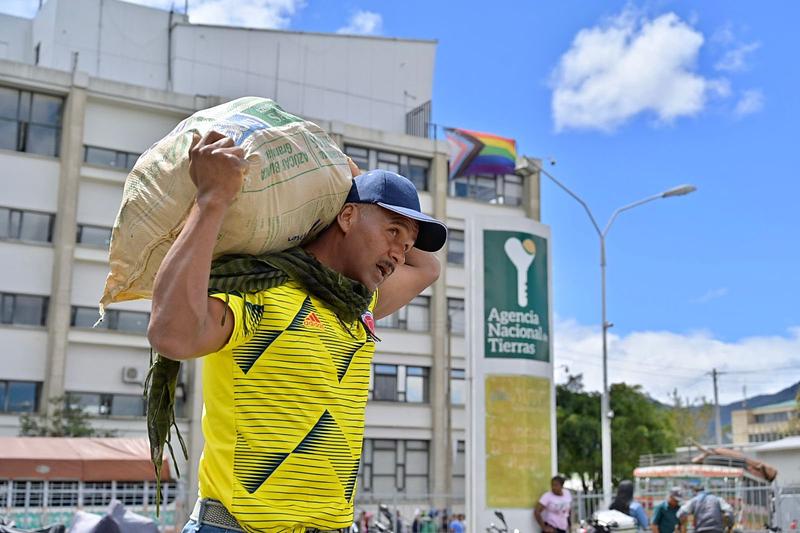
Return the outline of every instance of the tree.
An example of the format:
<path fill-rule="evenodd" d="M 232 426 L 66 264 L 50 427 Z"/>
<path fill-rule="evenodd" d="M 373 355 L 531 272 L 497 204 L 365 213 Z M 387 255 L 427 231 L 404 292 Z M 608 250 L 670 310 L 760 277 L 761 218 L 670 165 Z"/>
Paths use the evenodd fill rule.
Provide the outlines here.
<path fill-rule="evenodd" d="M 645 394 L 639 385 L 632 386 L 622 383 L 611 385 L 610 398 L 610 405 L 614 415 L 611 425 L 612 429 L 612 477 L 615 484 L 624 479 L 630 479 L 642 455 L 674 452 L 677 442 L 669 411 Z"/>
<path fill-rule="evenodd" d="M 670 414 L 673 432 L 676 436 L 678 445 L 689 445 L 704 440 L 707 434 L 709 425 L 714 413 L 713 406 L 704 396 L 691 401 L 687 398 L 681 398 L 676 388 L 670 396 L 671 403 Z"/>
<path fill-rule="evenodd" d="M 663 453 L 673 451 L 677 440 L 672 427 L 669 412 L 643 393 L 640 387 L 623 384 L 613 384 L 610 390 L 611 409 L 615 412 L 612 421 L 612 477 L 614 482 L 631 477 L 641 455 L 649 453 Z M 581 480 L 584 491 L 597 490 L 602 484 L 601 432 L 600 423 L 600 393 L 583 391 L 581 376 L 570 376 L 568 383 L 557 387 L 557 415 L 558 457 L 560 469 L 570 475 L 577 475 Z"/>
<path fill-rule="evenodd" d="M 589 491 L 599 486 L 601 469 L 600 428 L 600 394 L 583 392 L 582 376 L 569 376 L 568 384 L 556 386 L 557 417 L 558 462 L 563 472 L 580 477 L 584 491 Z"/>
<path fill-rule="evenodd" d="M 91 416 L 83 410 L 75 398 L 69 395 L 52 398 L 47 402 L 53 407 L 45 415 L 26 413 L 20 416 L 20 436 L 37 437 L 116 437 L 116 430 L 97 430 L 92 427 L 90 422 Z"/>

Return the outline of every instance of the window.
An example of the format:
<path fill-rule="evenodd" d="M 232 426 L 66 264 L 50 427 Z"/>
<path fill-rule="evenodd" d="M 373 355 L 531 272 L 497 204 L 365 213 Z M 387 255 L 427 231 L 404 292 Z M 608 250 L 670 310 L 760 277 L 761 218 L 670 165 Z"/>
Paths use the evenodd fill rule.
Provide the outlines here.
<path fill-rule="evenodd" d="M 429 369 L 426 367 L 412 367 L 410 366 L 405 368 L 406 372 L 405 397 L 405 401 L 411 403 L 428 403 L 429 399 L 429 377 L 428 379 Z"/>
<path fill-rule="evenodd" d="M 102 248 L 108 248 L 110 245 L 112 230 L 110 227 L 79 224 L 77 232 L 76 242 L 88 246 Z"/>
<path fill-rule="evenodd" d="M 27 295 L 7 293 L 0 293 L 0 323 L 4 324 L 36 326 L 45 326 L 46 322 L 48 301 L 48 297 L 44 296 Z"/>
<path fill-rule="evenodd" d="M 427 191 L 431 163 L 429 159 L 389 152 L 347 145 L 344 152 L 351 158 L 362 171 L 378 168 L 387 170 L 401 174 L 411 180 L 419 191 Z"/>
<path fill-rule="evenodd" d="M 145 415 L 145 404 L 143 396 L 139 394 L 134 395 L 116 394 L 96 393 L 68 392 L 71 406 L 76 409 L 80 409 L 90 416 L 124 416 L 139 417 Z"/>
<path fill-rule="evenodd" d="M 397 389 L 397 376 L 398 370 L 396 365 L 385 365 L 377 364 L 373 366 L 374 371 L 373 400 L 384 401 L 397 401 L 398 392 Z"/>
<path fill-rule="evenodd" d="M 92 146 L 84 146 L 84 161 L 90 164 L 113 167 L 124 170 L 131 170 L 135 164 L 140 154 Z"/>
<path fill-rule="evenodd" d="M 146 333 L 150 317 L 150 313 L 144 312 L 121 310 L 106 310 L 105 316 L 102 322 L 96 323 L 100 318 L 98 309 L 94 307 L 73 306 L 72 311 L 71 326 L 79 328 L 92 328 L 97 323 L 96 329 L 104 329 L 124 332 L 137 333 Z"/>
<path fill-rule="evenodd" d="M 465 386 L 465 371 L 462 369 L 451 369 L 450 374 L 450 387 L 451 405 L 465 405 L 465 395 L 466 391 Z"/>
<path fill-rule="evenodd" d="M 429 403 L 429 368 L 425 367 L 381 364 L 374 364 L 372 387 L 370 394 L 370 400 L 416 403 Z"/>
<path fill-rule="evenodd" d="M 38 401 L 40 384 L 36 382 L 16 381 L 10 381 L 0 380 L 0 412 L 9 413 L 16 413 L 33 412 L 38 409 Z"/>
<path fill-rule="evenodd" d="M 377 321 L 376 324 L 380 327 L 396 329 L 402 329 L 410 331 L 428 331 L 430 323 L 430 298 L 426 296 L 418 296 L 405 306 L 394 313 Z"/>
<path fill-rule="evenodd" d="M 399 493 L 403 493 L 417 497 L 427 495 L 429 491 L 429 448 L 428 441 L 414 440 L 365 439 L 363 448 L 362 461 L 362 466 L 359 471 L 359 486 L 361 491 L 384 497 Z"/>
<path fill-rule="evenodd" d="M 44 481 L 14 481 L 12 492 L 12 506 L 25 508 L 34 507 L 42 507 L 44 499 Z"/>
<path fill-rule="evenodd" d="M 787 411 L 783 411 L 785 412 L 781 412 L 758 414 L 755 415 L 755 423 L 760 424 L 765 423 L 784 422 L 788 421 L 790 417 L 790 413 Z"/>
<path fill-rule="evenodd" d="M 83 503 L 85 507 L 102 506 L 106 506 L 110 503 L 112 496 L 112 481 L 96 481 L 94 482 L 83 482 Z"/>
<path fill-rule="evenodd" d="M 465 302 L 463 298 L 447 298 L 447 305 L 450 333 L 453 335 L 458 335 L 463 336 L 465 333 Z"/>
<path fill-rule="evenodd" d="M 447 260 L 448 264 L 459 265 L 464 265 L 465 244 L 464 241 L 465 235 L 463 230 L 452 229 L 448 231 L 447 250 Z"/>
<path fill-rule="evenodd" d="M 58 148 L 60 137 L 63 98 L 55 96 L 4 87 L 0 87 L 0 148 L 5 149 L 51 156 L 58 156 Z"/>
<path fill-rule="evenodd" d="M 450 181 L 450 196 L 470 198 L 489 203 L 516 206 L 522 205 L 523 190 L 522 178 L 514 174 L 505 175 L 486 175 L 460 176 Z"/>
<path fill-rule="evenodd" d="M 456 441 L 455 455 L 452 462 L 453 494 L 461 494 L 465 493 L 465 474 L 466 470 L 465 465 L 465 441 L 461 440 Z"/>
<path fill-rule="evenodd" d="M 54 219 L 54 215 L 52 214 L 34 211 L 0 207 L 0 239 L 25 241 L 32 242 L 52 242 L 52 238 Z"/>
<path fill-rule="evenodd" d="M 79 481 L 48 481 L 48 490 L 47 507 L 76 507 L 78 504 L 78 497 Z"/>

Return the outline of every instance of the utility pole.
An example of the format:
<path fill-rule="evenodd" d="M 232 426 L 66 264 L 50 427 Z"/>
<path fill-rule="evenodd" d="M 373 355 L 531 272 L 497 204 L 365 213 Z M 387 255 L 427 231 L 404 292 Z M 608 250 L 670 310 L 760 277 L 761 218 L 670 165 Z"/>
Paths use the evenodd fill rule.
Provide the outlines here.
<path fill-rule="evenodd" d="M 714 368 L 711 373 L 713 381 L 714 393 L 715 419 L 715 429 L 716 445 L 722 445 L 722 434 L 720 410 L 718 395 L 718 377 L 721 373 Z"/>

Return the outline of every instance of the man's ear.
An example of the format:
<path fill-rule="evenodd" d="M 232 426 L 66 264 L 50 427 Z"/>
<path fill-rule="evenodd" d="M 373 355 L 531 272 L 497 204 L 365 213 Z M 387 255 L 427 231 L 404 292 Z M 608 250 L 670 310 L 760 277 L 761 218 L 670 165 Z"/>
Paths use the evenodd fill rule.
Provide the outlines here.
<path fill-rule="evenodd" d="M 352 203 L 348 203 L 343 206 L 337 216 L 337 224 L 343 233 L 348 233 L 352 227 L 358 215 L 356 205 Z"/>

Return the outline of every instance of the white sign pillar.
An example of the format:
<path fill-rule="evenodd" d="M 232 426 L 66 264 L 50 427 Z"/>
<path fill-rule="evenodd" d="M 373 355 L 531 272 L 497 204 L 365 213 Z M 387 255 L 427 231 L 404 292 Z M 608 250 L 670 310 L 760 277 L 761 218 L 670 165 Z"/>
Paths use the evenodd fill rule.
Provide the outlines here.
<path fill-rule="evenodd" d="M 555 396 L 553 381 L 550 228 L 533 220 L 516 217 L 482 217 L 468 218 L 466 235 L 467 279 L 467 398 L 466 482 L 467 530 L 476 533 L 483 532 L 492 522 L 503 528 L 493 511 L 500 510 L 505 517 L 509 530 L 518 529 L 523 533 L 539 531 L 533 517 L 533 509 L 540 496 L 549 489 L 551 476 L 557 471 Z"/>

